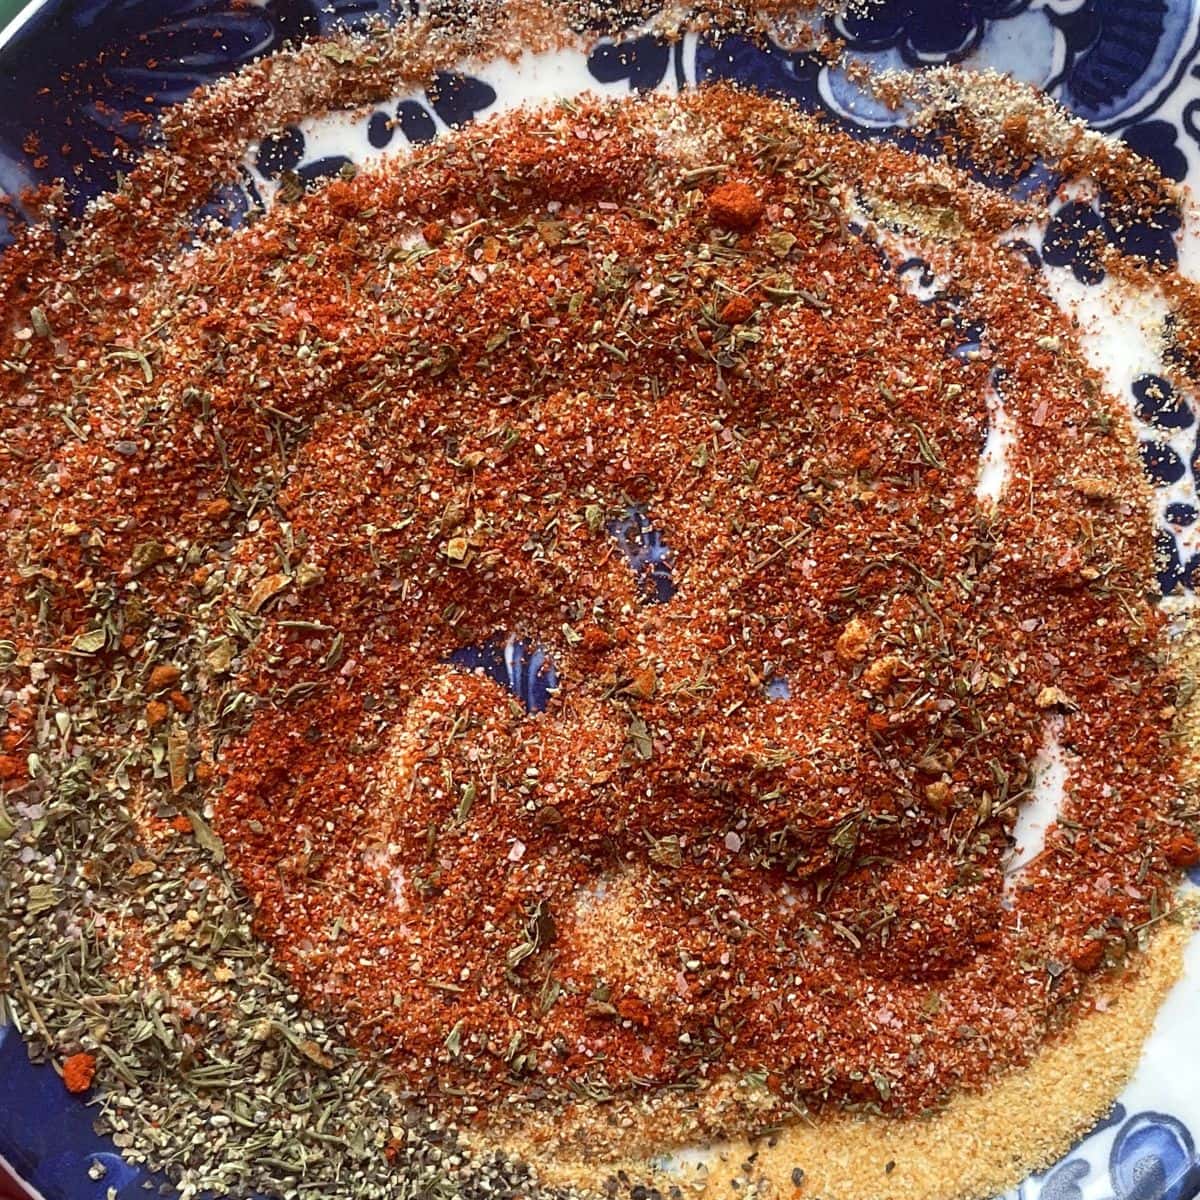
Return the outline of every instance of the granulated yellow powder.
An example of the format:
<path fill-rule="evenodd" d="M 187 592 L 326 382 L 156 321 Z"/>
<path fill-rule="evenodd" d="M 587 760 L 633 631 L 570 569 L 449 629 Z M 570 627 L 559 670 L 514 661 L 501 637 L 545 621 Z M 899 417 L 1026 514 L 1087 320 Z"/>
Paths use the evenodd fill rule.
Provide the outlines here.
<path fill-rule="evenodd" d="M 1163 925 L 1136 970 L 1128 971 L 1105 996 L 1108 1004 L 1081 1017 L 1026 1068 L 1008 1073 L 986 1092 L 960 1095 L 933 1117 L 903 1120 L 833 1116 L 790 1124 L 770 1138 L 734 1141 L 680 1157 L 694 1164 L 666 1171 L 648 1157 L 610 1158 L 605 1151 L 645 1129 L 622 1127 L 622 1120 L 645 1116 L 607 1105 L 602 1112 L 593 1106 L 539 1131 L 528 1129 L 505 1140 L 505 1148 L 535 1166 L 540 1181 L 595 1189 L 617 1170 L 666 1194 L 673 1184 L 695 1197 L 730 1195 L 735 1180 L 741 1197 L 819 1197 L 823 1200 L 968 1200 L 998 1194 L 1058 1159 L 1109 1110 L 1132 1074 L 1161 1004 L 1181 976 L 1183 951 L 1196 925 L 1196 908 L 1189 904 Z M 804 1172 L 800 1187 L 792 1183 L 797 1166 Z M 568 1139 L 577 1147 L 571 1155 L 562 1152 Z"/>

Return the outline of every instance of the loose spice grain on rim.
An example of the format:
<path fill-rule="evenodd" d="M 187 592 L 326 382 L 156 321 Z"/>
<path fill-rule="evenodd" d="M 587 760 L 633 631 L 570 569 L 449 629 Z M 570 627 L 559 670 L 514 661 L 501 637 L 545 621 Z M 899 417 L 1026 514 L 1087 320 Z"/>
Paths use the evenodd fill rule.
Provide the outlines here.
<path fill-rule="evenodd" d="M 784 1098 L 914 1112 L 1029 1056 L 1071 1013 L 1093 970 L 1122 959 L 1166 904 L 1178 859 L 1173 753 L 1161 718 L 1173 681 L 1161 658 L 1162 622 L 1143 600 L 1152 560 L 1142 485 L 1126 439 L 1097 424 L 1085 397 L 1096 384 L 1068 347 L 1070 331 L 1025 269 L 982 235 L 1015 206 L 960 212 L 955 281 L 988 324 L 987 358 L 957 361 L 950 315 L 907 298 L 843 215 L 846 190 L 926 193 L 925 165 L 895 150 L 859 146 L 772 103 L 718 90 L 683 100 L 561 110 L 468 131 L 397 173 L 364 172 L 141 280 L 96 255 L 84 303 L 35 253 L 7 269 L 24 369 L 5 395 L 5 423 L 49 470 L 11 518 L 13 644 L 53 641 L 85 673 L 99 652 L 141 672 L 147 733 L 161 737 L 171 783 L 198 800 L 219 788 L 211 828 L 194 808 L 174 820 L 227 857 L 257 906 L 258 929 L 309 1005 L 343 1015 L 358 1042 L 390 1056 L 410 1087 L 440 1097 L 603 1097 L 747 1073 Z M 1074 749 L 1069 814 L 1004 906 L 1008 833 L 1050 719 Z M 546 713 L 528 715 L 492 682 L 447 664 L 456 648 L 512 634 L 547 651 L 560 683 Z M 137 637 L 148 613 L 186 625 L 188 604 L 216 596 L 226 620 L 179 676 Z M 975 487 L 993 365 L 1020 431 L 999 506 L 981 505 Z M 674 595 L 652 605 L 612 532 L 635 506 L 666 538 Z M 89 395 L 84 439 L 40 421 L 29 384 L 63 402 L 63 367 Z M 188 734 L 189 687 L 235 681 L 226 698 L 254 718 Z M 24 338 L 20 312 L 32 293 L 51 337 Z M 96 616 L 117 609 L 126 632 L 112 640 Z M 26 580 L 46 581 L 32 607 Z"/>

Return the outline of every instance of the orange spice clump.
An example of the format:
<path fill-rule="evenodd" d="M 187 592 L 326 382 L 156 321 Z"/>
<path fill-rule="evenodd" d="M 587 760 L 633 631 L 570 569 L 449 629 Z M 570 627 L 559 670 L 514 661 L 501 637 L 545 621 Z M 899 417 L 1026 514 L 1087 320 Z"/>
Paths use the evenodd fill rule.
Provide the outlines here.
<path fill-rule="evenodd" d="M 753 314 L 755 310 L 755 303 L 747 296 L 738 295 L 730 298 L 723 307 L 720 313 L 720 319 L 724 324 L 734 325 L 746 322 Z"/>
<path fill-rule="evenodd" d="M 95 1057 L 89 1053 L 81 1052 L 68 1057 L 62 1064 L 62 1077 L 64 1085 L 69 1092 L 76 1094 L 82 1094 L 91 1088 L 97 1072 L 97 1063 Z"/>
<path fill-rule="evenodd" d="M 1189 868 L 1200 864 L 1200 844 L 1192 834 L 1182 833 L 1171 838 L 1167 845 L 1167 857 L 1172 865 L 1183 868 Z"/>
<path fill-rule="evenodd" d="M 746 183 L 733 181 L 719 186 L 709 195 L 709 207 L 713 217 L 718 223 L 735 230 L 749 230 L 757 224 L 764 212 L 764 204 L 760 196 Z"/>

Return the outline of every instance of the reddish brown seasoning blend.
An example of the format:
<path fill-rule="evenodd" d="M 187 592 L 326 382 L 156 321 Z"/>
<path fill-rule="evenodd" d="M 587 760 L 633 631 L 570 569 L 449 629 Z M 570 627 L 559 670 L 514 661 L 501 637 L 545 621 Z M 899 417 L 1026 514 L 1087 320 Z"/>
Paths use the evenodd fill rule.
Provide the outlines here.
<path fill-rule="evenodd" d="M 186 634 L 197 597 L 225 596 L 224 624 L 190 632 L 195 657 L 149 677 L 141 727 L 201 744 L 200 761 L 170 760 L 177 790 L 214 798 L 214 823 L 258 913 L 258 928 L 308 1004 L 344 1013 L 359 1038 L 430 1096 L 593 1097 L 753 1072 L 783 1097 L 913 1113 L 1028 1057 L 1076 1007 L 1089 975 L 1121 962 L 1168 905 L 1176 867 L 1195 857 L 1195 839 L 1171 817 L 1177 793 L 1163 622 L 1150 605 L 1151 530 L 1129 437 L 1070 345 L 1070 331 L 1021 258 L 992 244 L 1014 207 L 893 148 L 861 145 L 762 99 L 716 89 L 683 99 L 583 105 L 493 122 L 294 204 L 141 277 L 137 245 L 18 251 L 4 262 L 10 368 L 3 373 L 9 563 L 4 623 L 18 649 L 48 641 L 92 671 L 98 596 L 118 605 L 124 633 L 102 653 L 149 673 L 154 651 L 139 640 L 139 612 L 170 616 Z M 937 202 L 956 217 L 953 289 L 987 328 L 984 354 L 960 361 L 953 311 L 909 297 L 840 205 L 850 191 Z M 1042 855 L 1005 887 L 1014 815 L 1032 786 L 1031 764 L 1053 729 L 1069 755 L 1068 799 Z M 512 635 L 546 652 L 560 683 L 545 712 L 529 713 L 494 681 L 450 664 L 455 649 Z M 658 604 L 612 532 L 635 508 L 666 541 L 673 596 Z M 998 505 L 976 496 L 992 379 L 1018 432 Z M 207 724 L 190 710 L 195 689 L 225 689 Z"/>

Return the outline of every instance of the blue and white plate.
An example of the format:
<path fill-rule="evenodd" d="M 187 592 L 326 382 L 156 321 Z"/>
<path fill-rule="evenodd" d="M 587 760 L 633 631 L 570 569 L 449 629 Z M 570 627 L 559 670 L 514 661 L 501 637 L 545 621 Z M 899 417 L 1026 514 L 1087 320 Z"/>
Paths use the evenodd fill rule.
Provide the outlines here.
<path fill-rule="evenodd" d="M 56 0 L 30 4 L 0 35 L 0 193 L 0 247 L 25 218 L 18 196 L 28 186 L 62 177 L 70 181 L 79 207 L 113 185 L 147 138 L 147 124 L 127 119 L 130 112 L 158 112 L 284 43 L 373 20 L 403 21 L 418 9 L 416 0 Z M 1200 181 L 1200 3 L 1195 0 L 880 0 L 863 16 L 830 21 L 852 60 L 909 71 L 947 62 L 999 69 L 1044 89 L 1096 128 L 1122 139 L 1177 181 Z M 860 92 L 850 73 L 805 52 L 739 38 L 687 37 L 675 44 L 631 31 L 597 30 L 591 50 L 439 76 L 427 92 L 397 98 L 364 115 L 307 122 L 253 142 L 241 175 L 216 191 L 208 211 L 235 226 L 253 206 L 268 204 L 285 170 L 309 180 L 337 172 L 343 165 L 434 139 L 447 129 L 526 101 L 590 90 L 615 94 L 730 78 L 829 114 L 863 137 L 904 137 L 897 117 Z M 1059 1164 L 1021 1184 L 1015 1200 L 1190 1200 L 1200 1194 L 1200 939 L 1194 939 L 1185 976 L 1165 1005 L 1138 1070 L 1116 1110 Z M 51 1067 L 31 1064 L 15 1030 L 0 1026 L 0 1200 L 24 1187 L 51 1200 L 133 1200 L 162 1183 L 122 1160 L 112 1143 L 93 1132 L 93 1109 L 67 1093 Z M 1180 393 L 1158 375 L 1162 364 L 1130 358 L 1115 371 L 1135 419 L 1147 472 L 1157 489 L 1162 594 L 1184 596 L 1200 583 L 1200 426 L 1196 396 Z M 1167 263 L 1179 259 L 1179 233 L 1158 224 L 1113 231 L 1101 199 L 1063 203 L 1035 248 L 1048 268 L 1075 290 L 1101 288 L 1105 277 L 1083 234 L 1096 229 L 1131 253 Z M 477 663 L 539 708 L 549 682 L 533 651 L 516 643 L 476 650 Z M 653 588 L 671 587 L 653 538 L 632 524 L 623 532 Z"/>

